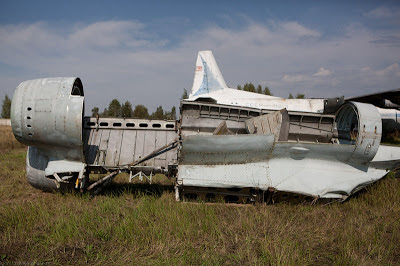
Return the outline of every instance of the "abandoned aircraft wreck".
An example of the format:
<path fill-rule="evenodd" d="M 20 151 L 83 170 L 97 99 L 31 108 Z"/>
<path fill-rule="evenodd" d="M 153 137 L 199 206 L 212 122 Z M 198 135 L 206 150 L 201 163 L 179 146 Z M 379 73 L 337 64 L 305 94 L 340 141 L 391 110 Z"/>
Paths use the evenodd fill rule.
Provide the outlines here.
<path fill-rule="evenodd" d="M 322 99 L 322 105 L 312 99 L 315 110 L 296 110 L 294 102 L 288 104 L 288 108 L 264 108 L 222 103 L 209 96 L 181 101 L 179 121 L 84 117 L 84 90 L 80 78 L 48 78 L 22 82 L 15 91 L 12 103 L 12 129 L 17 140 L 28 145 L 26 170 L 29 183 L 35 187 L 46 191 L 59 190 L 69 187 L 97 192 L 111 181 L 120 172 L 130 173 L 130 178 L 150 176 L 156 173 L 163 173 L 175 179 L 176 199 L 195 198 L 212 201 L 220 197 L 230 202 L 249 202 L 260 201 L 269 202 L 287 197 L 336 200 L 344 200 L 359 190 L 385 176 L 388 171 L 397 167 L 400 161 L 400 147 L 381 145 L 382 117 L 376 106 L 367 103 L 334 101 L 334 105 L 329 104 L 332 100 Z M 218 66 L 203 59 L 199 62 L 203 74 L 197 75 L 202 80 L 199 84 L 208 86 L 207 92 L 212 91 L 212 86 L 221 86 L 216 82 L 210 82 Z M 94 184 L 90 179 L 90 173 L 109 173 Z M 280 101 L 286 105 L 288 100 L 273 97 L 275 102 Z M 311 102 L 303 102 L 304 107 Z M 221 76 L 218 68 L 217 78 Z"/>

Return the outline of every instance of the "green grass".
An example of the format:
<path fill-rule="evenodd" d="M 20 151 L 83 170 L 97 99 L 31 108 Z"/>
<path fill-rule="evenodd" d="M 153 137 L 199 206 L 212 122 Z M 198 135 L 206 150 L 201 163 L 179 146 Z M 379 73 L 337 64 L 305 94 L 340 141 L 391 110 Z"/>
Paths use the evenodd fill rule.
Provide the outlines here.
<path fill-rule="evenodd" d="M 400 179 L 391 176 L 369 187 L 343 204 L 315 205 L 281 203 L 274 205 L 231 205 L 175 202 L 171 181 L 162 176 L 155 176 L 155 185 L 137 183 L 129 184 L 127 175 L 118 176 L 113 184 L 102 194 L 90 200 L 89 194 L 71 193 L 45 193 L 29 186 L 25 176 L 25 148 L 15 147 L 0 154 L 0 264 L 25 264 L 29 263 L 70 264 L 166 264 L 170 265 L 197 264 L 257 264 L 291 265 L 304 264 L 385 264 L 400 265 Z"/>

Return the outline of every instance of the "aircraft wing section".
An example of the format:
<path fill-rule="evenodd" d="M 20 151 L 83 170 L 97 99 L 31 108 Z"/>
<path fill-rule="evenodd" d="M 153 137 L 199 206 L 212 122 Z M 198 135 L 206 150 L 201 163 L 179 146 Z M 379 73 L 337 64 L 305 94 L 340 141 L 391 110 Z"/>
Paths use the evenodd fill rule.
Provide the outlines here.
<path fill-rule="evenodd" d="M 386 91 L 378 93 L 369 94 L 361 96 L 351 97 L 345 99 L 346 102 L 353 101 L 367 103 L 369 103 L 382 108 L 400 108 L 400 88 L 394 90 Z"/>

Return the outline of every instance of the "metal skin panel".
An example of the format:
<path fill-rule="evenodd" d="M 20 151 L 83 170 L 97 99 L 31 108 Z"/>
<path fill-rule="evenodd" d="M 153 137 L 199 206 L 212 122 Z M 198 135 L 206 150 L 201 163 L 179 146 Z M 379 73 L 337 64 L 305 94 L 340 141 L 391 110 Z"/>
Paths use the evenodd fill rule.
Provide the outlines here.
<path fill-rule="evenodd" d="M 199 162 L 190 164 L 180 163 L 178 167 L 178 183 L 187 186 L 212 187 L 222 188 L 243 187 L 256 188 L 266 190 L 271 187 L 279 191 L 283 191 L 323 198 L 336 198 L 345 199 L 358 189 L 378 180 L 388 172 L 385 168 L 374 168 L 361 164 L 346 162 L 355 148 L 347 145 L 340 146 L 336 144 L 303 144 L 283 142 L 276 142 L 270 156 L 261 158 L 259 162 L 251 162 L 244 156 L 242 162 L 236 161 L 232 163 L 224 161 L 225 154 L 220 154 L 219 163 L 217 158 L 217 163 L 211 164 L 207 161 L 201 161 L 201 154 L 194 161 Z"/>
<path fill-rule="evenodd" d="M 134 160 L 136 161 L 140 159 L 144 156 L 145 142 L 146 136 L 146 132 L 144 131 L 138 131 L 137 133 L 135 143 L 136 141 L 136 146 Z"/>
<path fill-rule="evenodd" d="M 91 165 L 95 163 L 98 149 L 98 146 L 94 144 L 101 142 L 100 141 L 101 139 L 101 135 L 102 131 L 94 130 L 86 130 L 84 131 L 85 139 L 85 155 L 87 162 L 87 164 Z"/>
<path fill-rule="evenodd" d="M 357 140 L 356 149 L 352 156 L 352 160 L 357 161 L 365 162 L 366 161 L 368 162 L 372 160 L 377 152 L 380 144 L 382 132 L 382 125 L 380 113 L 376 107 L 370 104 L 350 102 L 357 107 L 358 121 L 359 134 Z"/>
<path fill-rule="evenodd" d="M 134 161 L 134 157 L 136 149 L 136 142 L 135 142 L 137 131 L 129 130 L 125 130 L 123 136 L 123 141 L 121 147 L 120 158 L 120 162 L 119 160 L 120 165 L 126 165 L 131 163 Z"/>
<path fill-rule="evenodd" d="M 11 121 L 14 134 L 18 141 L 30 146 L 27 153 L 27 178 L 32 186 L 46 190 L 52 190 L 69 186 L 67 179 L 82 176 L 85 165 L 85 159 L 83 151 L 82 130 L 83 98 L 83 87 L 79 78 L 53 78 L 32 80 L 23 82 L 16 88 L 13 98 L 11 109 Z M 59 175 L 66 178 L 62 180 Z M 59 177 L 59 181 L 54 180 Z"/>
<path fill-rule="evenodd" d="M 178 164 L 178 176 L 177 183 L 184 186 L 206 187 L 221 188 L 237 188 L 250 187 L 254 188 L 261 187 L 269 188 L 269 184 L 267 178 L 268 164 L 265 162 L 256 162 L 252 163 L 222 165 L 186 165 Z"/>
<path fill-rule="evenodd" d="M 83 146 L 82 139 L 82 118 L 84 97 L 77 95 L 71 95 L 71 91 L 75 83 L 81 83 L 79 78 L 55 78 L 53 79 L 41 79 L 22 82 L 17 88 L 14 94 L 11 110 L 11 119 L 14 134 L 19 141 L 30 146 L 45 147 L 51 144 L 57 146 L 72 147 L 81 150 Z M 79 160 L 83 159 L 83 153 L 81 153 L 78 158 L 72 158 Z"/>
<path fill-rule="evenodd" d="M 107 167 L 112 166 L 119 165 L 119 160 L 121 147 L 121 143 L 123 138 L 123 131 L 119 130 L 112 130 L 111 129 L 108 143 L 107 154 L 106 162 L 105 164 Z"/>
<path fill-rule="evenodd" d="M 271 158 L 268 162 L 269 170 L 268 177 L 270 181 L 270 187 L 273 187 L 280 191 L 285 191 L 327 198 L 340 198 L 344 199 L 352 194 L 355 190 L 373 182 L 381 178 L 387 173 L 386 168 L 379 168 L 369 167 L 366 163 L 368 162 L 356 163 L 350 159 L 354 149 L 353 145 L 322 144 L 298 143 L 283 143 L 277 142 Z"/>
<path fill-rule="evenodd" d="M 160 148 L 168 143 L 167 140 L 167 136 L 168 132 L 166 130 L 165 132 L 159 131 L 160 132 L 156 132 L 155 147 L 155 149 L 153 150 Z M 155 160 L 166 160 L 167 154 L 168 153 L 164 153 L 155 158 Z"/>
<path fill-rule="evenodd" d="M 264 160 L 269 156 L 274 143 L 274 135 L 228 135 L 212 136 L 199 135 L 195 136 L 189 136 L 183 139 L 181 148 L 179 165 L 192 164 L 207 165 L 245 163 L 258 162 Z"/>
<path fill-rule="evenodd" d="M 147 155 L 154 151 L 156 149 L 155 144 L 156 146 L 156 132 L 154 131 L 146 131 L 143 150 L 142 157 Z M 145 166 L 149 166 L 154 165 L 154 158 L 149 160 L 148 160 L 143 163 Z"/>
<path fill-rule="evenodd" d="M 336 123 L 339 133 L 339 142 L 343 144 L 349 144 L 354 145 L 355 148 L 351 157 L 351 161 L 361 163 L 370 162 L 374 157 L 378 150 L 381 138 L 382 130 L 382 124 L 379 112 L 375 106 L 369 104 L 350 102 L 341 107 L 338 111 Z"/>
<path fill-rule="evenodd" d="M 192 135 L 195 131 L 188 130 L 184 132 L 179 162 L 177 182 L 178 186 L 189 187 L 240 188 L 244 187 L 265 190 L 272 188 L 278 191 L 290 192 L 314 197 L 344 199 L 365 186 L 383 177 L 389 169 L 399 165 L 400 159 L 400 150 L 396 147 L 379 146 L 382 132 L 380 114 L 373 105 L 354 103 L 347 103 L 338 113 L 335 122 L 339 131 L 338 137 L 331 134 L 333 140 L 327 143 L 300 141 L 274 141 L 274 134 L 257 135 L 253 134 L 243 135 L 216 136 L 204 135 L 199 129 L 196 135 Z M 325 126 L 316 119 L 318 127 Z M 304 126 L 306 121 L 294 123 Z M 195 124 L 193 115 L 191 123 Z M 184 119 L 181 124 L 187 125 Z"/>
<path fill-rule="evenodd" d="M 155 150 L 164 146 L 177 138 L 175 122 L 170 121 L 158 120 L 131 119 L 115 118 L 94 118 L 84 117 L 85 135 L 85 151 L 88 165 L 92 167 L 103 167 L 109 170 L 114 169 L 125 169 L 130 170 L 130 164 L 148 155 Z M 152 170 L 167 169 L 170 163 L 176 163 L 177 157 L 177 150 L 173 149 L 156 157 L 146 161 L 134 167 L 139 168 L 146 166 L 148 170 Z"/>
<path fill-rule="evenodd" d="M 105 166 L 106 162 L 106 160 L 108 145 L 110 137 L 110 131 L 112 130 L 102 130 L 100 142 L 98 145 L 97 160 L 97 165 Z"/>

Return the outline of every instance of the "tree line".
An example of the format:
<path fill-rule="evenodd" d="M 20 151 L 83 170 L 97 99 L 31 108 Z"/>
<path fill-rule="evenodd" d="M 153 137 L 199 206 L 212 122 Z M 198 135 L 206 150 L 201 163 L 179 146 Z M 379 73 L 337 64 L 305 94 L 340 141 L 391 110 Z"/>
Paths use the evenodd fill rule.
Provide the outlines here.
<path fill-rule="evenodd" d="M 265 86 L 263 89 L 262 86 L 260 84 L 256 86 L 252 83 L 251 82 L 249 83 L 245 83 L 243 86 L 239 85 L 237 87 L 238 90 L 241 90 L 255 93 L 273 96 L 268 86 Z M 291 94 L 293 93 L 289 93 L 288 99 L 306 99 L 305 94 L 298 93 L 294 96 Z"/>
<path fill-rule="evenodd" d="M 2 103 L 1 119 L 2 118 L 10 119 L 11 107 L 11 99 L 7 96 L 9 95 L 5 95 L 5 97 Z"/>
<path fill-rule="evenodd" d="M 113 99 L 110 103 L 108 107 L 103 110 L 103 112 L 99 112 L 99 108 L 95 106 L 92 110 L 92 116 L 95 117 L 99 115 L 103 117 L 136 118 L 147 119 L 155 119 L 176 120 L 176 108 L 174 107 L 169 111 L 164 111 L 162 106 L 157 107 L 156 111 L 150 114 L 146 106 L 140 104 L 136 105 L 134 109 L 132 108 L 132 104 L 128 101 L 122 104 L 116 99 Z M 237 89 L 240 90 L 262 94 L 267 95 L 273 95 L 267 85 L 263 89 L 261 85 L 255 86 L 252 82 L 246 83 L 242 86 L 238 84 Z M 1 118 L 10 119 L 11 100 L 6 94 L 4 100 L 3 98 L 1 113 Z M 288 98 L 289 99 L 306 99 L 305 94 L 298 93 L 294 96 L 290 92 Z M 180 99 L 187 99 L 189 95 L 188 96 L 188 92 L 185 88 Z"/>
<path fill-rule="evenodd" d="M 176 120 L 176 110 L 175 106 L 169 111 L 164 111 L 162 106 L 157 107 L 153 113 L 149 114 L 148 108 L 140 104 L 136 105 L 134 109 L 132 108 L 132 104 L 128 101 L 122 104 L 116 99 L 113 99 L 109 104 L 108 108 L 106 108 L 100 113 L 98 107 L 94 107 L 91 111 L 92 111 L 92 116 L 95 117 L 98 115 L 101 117 L 129 118 L 153 119 Z"/>
<path fill-rule="evenodd" d="M 260 84 L 256 86 L 253 83 L 249 82 L 250 83 L 246 83 L 242 86 L 243 85 L 237 85 L 237 89 L 239 90 L 251 92 L 261 94 L 273 96 L 268 86 L 265 86 L 263 89 L 262 86 Z M 289 93 L 288 99 L 306 99 L 305 94 L 302 94 L 298 93 L 294 96 L 293 97 L 292 93 Z M 184 87 L 183 95 L 182 93 L 181 99 L 187 99 L 189 96 L 188 92 Z"/>

